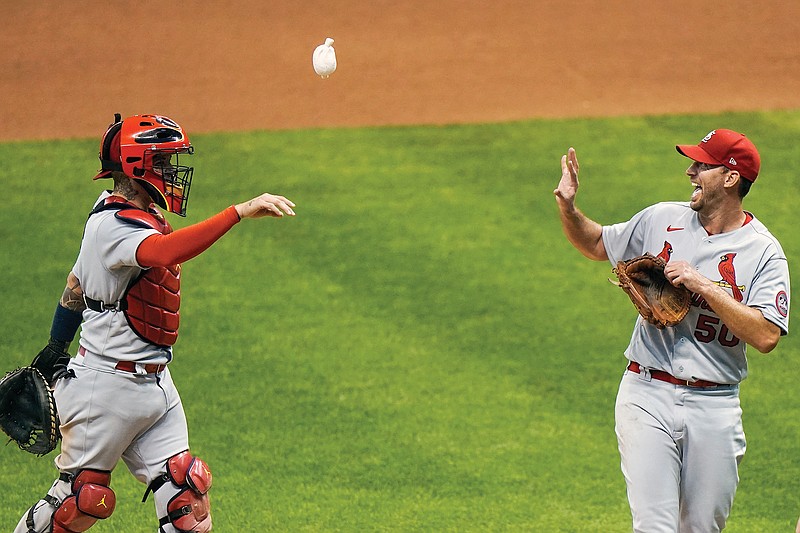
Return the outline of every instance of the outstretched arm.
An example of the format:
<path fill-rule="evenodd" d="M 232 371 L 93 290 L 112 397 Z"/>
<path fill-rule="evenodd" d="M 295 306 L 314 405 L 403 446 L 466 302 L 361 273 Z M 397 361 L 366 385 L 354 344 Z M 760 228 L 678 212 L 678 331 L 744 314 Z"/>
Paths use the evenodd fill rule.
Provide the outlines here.
<path fill-rule="evenodd" d="M 144 239 L 139 246 L 136 253 L 137 262 L 144 267 L 164 267 L 182 263 L 195 257 L 207 249 L 243 218 L 280 217 L 286 214 L 294 217 L 294 203 L 284 197 L 268 194 L 263 194 L 247 202 L 231 206 L 219 213 L 201 222 L 180 229 L 166 235 L 154 234 Z"/>
<path fill-rule="evenodd" d="M 562 172 L 561 180 L 554 192 L 559 209 L 563 230 L 568 239 L 582 254 L 588 258 L 599 261 L 607 260 L 608 258 L 602 239 L 602 226 L 584 215 L 575 205 L 575 200 L 579 186 L 578 174 L 579 166 L 575 150 L 571 146 L 567 155 L 562 156 L 561 162 Z"/>

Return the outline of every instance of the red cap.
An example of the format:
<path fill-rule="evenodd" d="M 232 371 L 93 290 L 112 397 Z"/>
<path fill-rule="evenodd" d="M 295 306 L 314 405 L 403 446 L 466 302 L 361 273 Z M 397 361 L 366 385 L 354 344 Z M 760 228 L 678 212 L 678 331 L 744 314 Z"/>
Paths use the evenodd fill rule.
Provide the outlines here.
<path fill-rule="evenodd" d="M 756 180 L 760 167 L 760 156 L 755 146 L 744 134 L 726 129 L 717 129 L 710 132 L 696 145 L 677 145 L 676 148 L 679 153 L 697 162 L 725 166 L 732 170 L 738 171 L 741 176 L 751 182 Z"/>

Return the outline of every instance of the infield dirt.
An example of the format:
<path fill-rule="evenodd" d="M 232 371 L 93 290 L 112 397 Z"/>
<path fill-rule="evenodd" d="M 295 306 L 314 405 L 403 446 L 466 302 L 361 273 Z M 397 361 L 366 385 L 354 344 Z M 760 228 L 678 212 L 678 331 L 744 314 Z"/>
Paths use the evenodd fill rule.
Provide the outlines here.
<path fill-rule="evenodd" d="M 724 3 L 677 0 L 634 2 L 615 0 L 499 0 L 491 3 L 461 0 L 343 0 L 335 2 L 234 0 L 173 2 L 77 0 L 70 2 L 46 1 L 4 3 L 0 10 L 5 29 L 0 34 L 0 140 L 99 136 L 115 112 L 126 114 L 153 112 L 168 114 L 194 132 L 378 125 L 490 122 L 545 117 L 605 116 L 800 108 L 800 2 L 730 0 Z M 311 51 L 327 37 L 334 38 L 340 68 L 330 79 L 322 80 L 311 70 Z"/>

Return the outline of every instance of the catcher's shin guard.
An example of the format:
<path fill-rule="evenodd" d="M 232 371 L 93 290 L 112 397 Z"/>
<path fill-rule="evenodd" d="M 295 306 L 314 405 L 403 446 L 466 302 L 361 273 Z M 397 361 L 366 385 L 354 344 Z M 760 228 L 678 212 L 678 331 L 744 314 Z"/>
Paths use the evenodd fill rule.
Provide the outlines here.
<path fill-rule="evenodd" d="M 169 524 L 177 533 L 205 533 L 211 531 L 212 523 L 209 498 L 207 493 L 212 484 L 212 476 L 207 464 L 200 459 L 192 456 L 188 450 L 171 457 L 166 463 L 167 472 L 161 474 L 150 483 L 142 501 L 144 502 L 151 491 L 153 492 L 159 517 L 159 533 L 170 533 Z"/>
<path fill-rule="evenodd" d="M 108 518 L 113 513 L 116 501 L 114 492 L 109 487 L 112 472 L 86 469 L 70 477 L 71 481 L 72 493 L 63 500 L 53 515 L 49 533 L 79 533 L 87 530 L 95 524 L 98 519 Z"/>

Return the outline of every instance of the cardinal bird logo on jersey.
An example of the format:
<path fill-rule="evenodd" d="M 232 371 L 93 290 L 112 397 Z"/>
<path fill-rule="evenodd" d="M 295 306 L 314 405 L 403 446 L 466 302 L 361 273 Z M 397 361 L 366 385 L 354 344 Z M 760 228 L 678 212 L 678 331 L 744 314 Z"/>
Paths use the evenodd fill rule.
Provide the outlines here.
<path fill-rule="evenodd" d="M 662 251 L 658 255 L 657 253 L 657 257 L 662 258 L 667 264 L 670 259 L 673 252 L 673 248 L 671 244 L 667 241 L 665 241 Z"/>
<path fill-rule="evenodd" d="M 728 253 L 720 256 L 720 262 L 718 266 L 718 271 L 722 277 L 721 281 L 715 282 L 721 287 L 731 289 L 732 295 L 736 301 L 741 302 L 743 301 L 743 296 L 742 292 L 746 287 L 737 285 L 735 268 L 733 263 L 736 253 Z"/>

